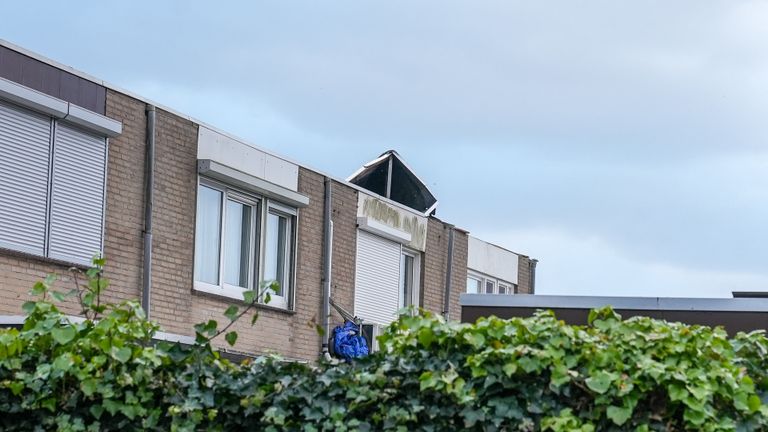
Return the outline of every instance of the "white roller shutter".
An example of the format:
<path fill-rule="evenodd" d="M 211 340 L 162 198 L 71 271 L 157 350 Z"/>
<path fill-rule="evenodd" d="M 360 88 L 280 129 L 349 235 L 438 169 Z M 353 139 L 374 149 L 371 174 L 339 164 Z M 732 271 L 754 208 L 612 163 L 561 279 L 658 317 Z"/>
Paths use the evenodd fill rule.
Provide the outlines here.
<path fill-rule="evenodd" d="M 53 177 L 49 247 L 49 257 L 76 263 L 89 264 L 93 256 L 100 253 L 102 249 L 102 230 L 106 158 L 106 138 L 90 134 L 63 123 L 58 123 L 56 127 L 53 162 Z"/>
<path fill-rule="evenodd" d="M 354 308 L 354 313 L 368 323 L 388 324 L 395 319 L 399 307 L 399 284 L 401 245 L 397 243 L 358 229 L 357 248 L 355 297 Z"/>
<path fill-rule="evenodd" d="M 51 118 L 4 103 L 0 102 L 0 246 L 39 255 L 44 255 L 47 207 Z"/>

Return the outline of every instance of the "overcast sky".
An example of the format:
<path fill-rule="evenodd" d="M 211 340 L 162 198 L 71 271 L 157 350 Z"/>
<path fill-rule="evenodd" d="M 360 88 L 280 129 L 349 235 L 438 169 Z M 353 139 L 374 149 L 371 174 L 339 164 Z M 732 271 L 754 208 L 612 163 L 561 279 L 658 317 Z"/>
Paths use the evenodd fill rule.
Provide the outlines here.
<path fill-rule="evenodd" d="M 545 294 L 729 297 L 732 290 L 768 290 L 768 2 L 764 1 L 464 1 L 352 1 L 144 2 L 12 2 L 3 5 L 0 37 L 171 107 L 303 163 L 343 178 L 387 149 L 396 149 L 439 198 L 438 216 L 470 231 L 473 235 L 539 259 L 537 292 Z"/>

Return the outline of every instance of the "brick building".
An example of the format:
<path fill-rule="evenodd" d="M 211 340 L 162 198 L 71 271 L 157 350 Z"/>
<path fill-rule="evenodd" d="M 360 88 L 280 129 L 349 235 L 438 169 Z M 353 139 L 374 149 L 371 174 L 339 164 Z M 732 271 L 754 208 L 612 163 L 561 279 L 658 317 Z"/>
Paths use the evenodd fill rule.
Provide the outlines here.
<path fill-rule="evenodd" d="M 234 325 L 240 336 L 233 350 L 251 355 L 274 351 L 293 359 L 314 360 L 321 352 L 324 343 L 314 327 L 343 320 L 328 304 L 327 298 L 376 327 L 391 322 L 400 307 L 413 304 L 459 319 L 459 298 L 467 282 L 468 233 L 434 217 L 437 200 L 395 152 L 387 152 L 344 181 L 251 145 L 215 128 L 0 40 L 0 300 L 0 316 L 18 315 L 33 283 L 51 273 L 60 274 L 59 285 L 70 286 L 69 267 L 86 267 L 94 254 L 101 253 L 107 258 L 106 276 L 112 281 L 106 300 L 140 299 L 148 314 L 168 334 L 191 337 L 193 324 L 210 319 L 224 321 L 223 312 L 230 304 L 242 305 L 244 291 L 258 288 L 263 280 L 278 280 L 281 285 L 268 304 L 258 304 L 259 320 L 252 328 L 246 319 Z M 66 313 L 77 314 L 78 308 L 72 303 L 61 306 Z M 218 340 L 221 349 L 231 349 Z"/>

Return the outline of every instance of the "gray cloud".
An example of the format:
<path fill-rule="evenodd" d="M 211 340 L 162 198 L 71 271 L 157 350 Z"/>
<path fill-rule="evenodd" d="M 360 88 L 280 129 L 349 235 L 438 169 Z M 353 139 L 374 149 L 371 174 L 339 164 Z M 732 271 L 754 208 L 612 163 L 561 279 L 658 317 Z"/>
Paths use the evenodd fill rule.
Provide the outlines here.
<path fill-rule="evenodd" d="M 768 199 L 768 127 L 768 25 L 767 1 L 532 2 L 486 1 L 395 2 L 241 2 L 211 7 L 208 2 L 134 2 L 115 4 L 92 2 L 5 5 L 5 38 L 176 108 L 308 164 L 343 177 L 387 148 L 397 148 L 434 190 L 441 202 L 440 216 L 516 250 L 527 248 L 541 259 L 542 281 L 541 289 L 561 292 L 564 286 L 607 294 L 631 270 L 634 279 L 686 293 L 698 292 L 704 278 L 754 287 L 766 280 Z M 576 268 L 604 260 L 616 267 L 577 276 Z M 588 239 L 590 253 L 578 254 L 579 239 Z M 558 238 L 568 255 L 554 247 Z"/>

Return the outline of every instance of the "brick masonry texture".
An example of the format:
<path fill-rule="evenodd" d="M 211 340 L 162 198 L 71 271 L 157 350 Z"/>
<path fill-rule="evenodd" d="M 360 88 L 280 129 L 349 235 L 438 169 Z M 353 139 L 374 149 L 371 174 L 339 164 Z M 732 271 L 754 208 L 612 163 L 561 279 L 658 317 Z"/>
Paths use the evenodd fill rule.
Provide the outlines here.
<path fill-rule="evenodd" d="M 531 259 L 524 255 L 518 255 L 518 293 L 523 294 L 532 294 L 531 285 L 531 274 L 530 263 Z"/>
<path fill-rule="evenodd" d="M 445 294 L 445 281 L 448 259 L 448 235 L 450 226 L 433 217 L 428 218 L 427 241 L 422 274 L 422 304 L 425 309 L 438 313 L 443 313 Z M 467 268 L 468 235 L 460 230 L 454 230 L 454 251 L 452 275 L 452 286 L 449 310 L 450 319 L 460 320 L 460 308 L 459 299 L 466 286 Z"/>
<path fill-rule="evenodd" d="M 347 311 L 353 311 L 354 304 L 355 270 L 357 243 L 357 213 L 358 193 L 355 189 L 334 180 L 332 184 L 333 193 L 332 216 L 333 225 L 332 280 L 331 296 L 333 300 Z M 331 326 L 343 323 L 343 319 L 332 307 Z"/>
<path fill-rule="evenodd" d="M 108 261 L 106 276 L 111 280 L 111 287 L 105 295 L 105 300 L 110 301 L 138 298 L 141 276 L 143 216 L 143 171 L 145 155 L 145 137 L 146 121 L 144 104 L 110 91 L 107 98 L 106 115 L 123 123 L 123 134 L 109 140 L 105 218 L 104 254 Z M 28 293 L 35 282 L 52 273 L 58 274 L 60 278 L 56 285 L 59 290 L 65 291 L 75 287 L 68 271 L 69 266 L 49 260 L 6 251 L 0 251 L 0 314 L 21 314 L 21 305 L 30 298 Z M 60 306 L 65 313 L 74 314 L 79 313 L 79 306 L 72 301 L 68 301 Z"/>
<path fill-rule="evenodd" d="M 193 274 L 197 181 L 197 149 L 198 125 L 164 110 L 157 110 L 156 135 L 155 186 L 153 214 L 152 284 L 150 317 L 167 332 L 193 336 L 193 324 L 213 319 L 224 325 L 227 321 L 222 312 L 231 304 L 243 306 L 242 302 L 195 291 Z M 104 251 L 107 262 L 106 275 L 112 282 L 105 294 L 105 301 L 139 300 L 142 282 L 143 252 L 144 181 L 146 144 L 146 116 L 144 103 L 129 96 L 109 90 L 106 96 L 106 115 L 123 123 L 123 133 L 109 142 Z M 298 211 L 294 309 L 290 311 L 258 306 L 259 320 L 251 327 L 249 316 L 236 323 L 232 329 L 240 334 L 233 351 L 251 354 L 277 352 L 289 358 L 313 361 L 318 358 L 323 338 L 315 330 L 321 324 L 324 176 L 311 170 L 299 168 L 298 191 L 310 198 L 309 206 Z M 333 180 L 332 218 L 334 225 L 331 297 L 348 311 L 353 311 L 357 229 L 357 189 Z M 72 288 L 67 264 L 0 249 L 0 314 L 21 315 L 21 304 L 31 298 L 27 294 L 34 283 L 52 272 L 62 275 L 58 285 L 63 291 Z M 422 263 L 421 303 L 427 310 L 443 313 L 449 225 L 431 216 L 428 221 L 427 244 Z M 467 233 L 456 229 L 455 236 L 450 314 L 452 319 L 460 318 L 459 296 L 466 289 Z M 80 308 L 72 300 L 61 306 L 64 313 L 77 314 Z M 343 320 L 339 314 L 332 310 L 331 326 L 339 325 Z M 521 286 L 524 272 L 530 271 L 527 264 L 520 260 Z M 222 338 L 214 344 L 225 349 L 231 349 Z"/>

